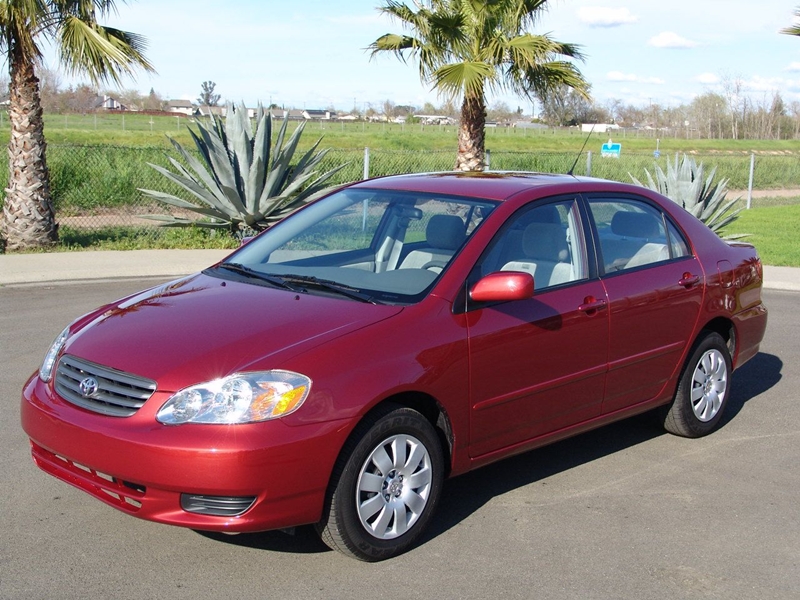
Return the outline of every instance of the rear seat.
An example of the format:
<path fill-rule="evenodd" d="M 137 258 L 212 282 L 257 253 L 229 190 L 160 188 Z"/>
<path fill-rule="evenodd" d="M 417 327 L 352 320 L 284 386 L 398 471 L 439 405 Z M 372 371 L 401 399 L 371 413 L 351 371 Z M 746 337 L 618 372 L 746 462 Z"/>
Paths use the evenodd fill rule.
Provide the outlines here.
<path fill-rule="evenodd" d="M 611 223 L 611 233 L 618 237 L 608 238 L 601 240 L 603 259 L 606 272 L 613 272 L 669 259 L 669 252 L 663 234 L 659 231 L 657 223 L 651 215 L 643 213 L 621 211 L 614 214 Z"/>

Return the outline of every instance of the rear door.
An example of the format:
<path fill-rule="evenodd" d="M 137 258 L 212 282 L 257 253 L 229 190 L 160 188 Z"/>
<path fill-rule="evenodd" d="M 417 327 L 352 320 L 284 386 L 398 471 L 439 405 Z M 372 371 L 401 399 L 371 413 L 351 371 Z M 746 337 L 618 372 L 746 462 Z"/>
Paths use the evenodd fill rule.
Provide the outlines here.
<path fill-rule="evenodd" d="M 609 302 L 609 369 L 602 412 L 606 414 L 649 400 L 667 392 L 664 386 L 678 367 L 685 348 L 691 341 L 703 300 L 703 272 L 699 261 L 693 256 L 684 236 L 662 210 L 642 197 L 597 195 L 588 197 L 590 213 L 593 217 L 599 252 L 601 277 Z"/>

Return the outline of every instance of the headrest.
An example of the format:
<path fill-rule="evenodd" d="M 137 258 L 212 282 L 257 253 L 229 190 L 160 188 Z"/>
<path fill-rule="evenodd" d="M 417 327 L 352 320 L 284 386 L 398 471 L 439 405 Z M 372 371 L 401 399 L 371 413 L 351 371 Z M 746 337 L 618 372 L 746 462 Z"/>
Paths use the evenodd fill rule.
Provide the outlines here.
<path fill-rule="evenodd" d="M 544 223 L 561 224 L 561 219 L 556 206 L 550 205 L 543 206 L 537 207 L 530 213 L 531 217 L 531 222 Z"/>
<path fill-rule="evenodd" d="M 449 250 L 456 250 L 461 246 L 465 239 L 466 235 L 464 223 L 462 219 L 455 215 L 433 215 L 429 220 L 426 229 L 426 238 L 431 247 Z"/>
<path fill-rule="evenodd" d="M 611 223 L 611 229 L 614 234 L 626 237 L 651 238 L 659 236 L 658 224 L 652 215 L 645 213 L 620 211 L 614 214 Z"/>
<path fill-rule="evenodd" d="M 560 224 L 534 222 L 527 226 L 523 232 L 522 243 L 523 252 L 527 257 L 554 262 L 566 262 L 569 256 L 565 232 Z"/>

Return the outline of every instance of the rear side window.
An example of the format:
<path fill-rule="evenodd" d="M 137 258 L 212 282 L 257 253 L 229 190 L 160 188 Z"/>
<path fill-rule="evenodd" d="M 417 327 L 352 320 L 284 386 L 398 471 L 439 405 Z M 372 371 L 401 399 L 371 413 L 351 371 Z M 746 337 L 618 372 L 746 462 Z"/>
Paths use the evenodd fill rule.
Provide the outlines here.
<path fill-rule="evenodd" d="M 630 198 L 610 199 L 611 198 L 589 199 L 590 210 L 598 232 L 599 244 L 600 264 L 606 274 L 663 262 L 689 254 L 688 247 L 684 238 L 677 229 L 662 212 L 645 202 Z"/>

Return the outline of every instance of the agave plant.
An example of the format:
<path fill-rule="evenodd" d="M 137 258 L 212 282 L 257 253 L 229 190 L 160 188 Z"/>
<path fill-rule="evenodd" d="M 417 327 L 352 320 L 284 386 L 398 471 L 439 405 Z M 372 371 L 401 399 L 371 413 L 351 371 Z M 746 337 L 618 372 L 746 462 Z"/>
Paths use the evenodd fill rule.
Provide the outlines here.
<path fill-rule="evenodd" d="M 294 164 L 293 160 L 305 123 L 300 124 L 286 141 L 287 120 L 283 121 L 273 147 L 272 142 L 273 124 L 271 114 L 259 105 L 255 121 L 255 133 L 244 104 L 236 108 L 229 103 L 226 118 L 214 115 L 209 125 L 198 123 L 198 134 L 189 129 L 200 158 L 185 149 L 180 143 L 170 138 L 172 144 L 184 162 L 168 157 L 175 171 L 150 163 L 151 167 L 186 191 L 192 201 L 168 193 L 139 188 L 144 195 L 175 207 L 204 215 L 200 220 L 168 215 L 142 215 L 146 218 L 160 221 L 162 226 L 196 226 L 228 229 L 239 238 L 265 229 L 326 190 L 326 183 L 344 164 L 319 175 L 316 169 L 328 151 L 317 151 L 321 138 Z"/>
<path fill-rule="evenodd" d="M 658 192 L 680 205 L 704 223 L 713 231 L 723 239 L 732 240 L 744 237 L 750 234 L 723 235 L 722 230 L 728 225 L 737 219 L 741 208 L 733 210 L 733 206 L 741 199 L 726 200 L 728 179 L 723 179 L 714 185 L 713 181 L 717 168 L 713 168 L 704 181 L 703 165 L 696 163 L 694 159 L 686 155 L 679 162 L 679 156 L 676 154 L 674 163 L 667 161 L 667 173 L 663 171 L 659 165 L 655 164 L 655 180 L 649 171 L 645 170 L 647 181 L 646 185 L 629 174 L 636 184 Z"/>

